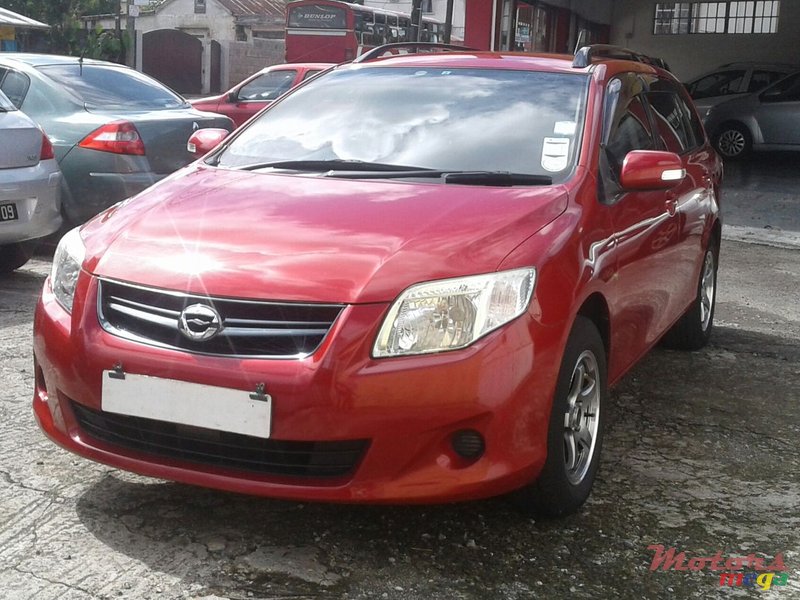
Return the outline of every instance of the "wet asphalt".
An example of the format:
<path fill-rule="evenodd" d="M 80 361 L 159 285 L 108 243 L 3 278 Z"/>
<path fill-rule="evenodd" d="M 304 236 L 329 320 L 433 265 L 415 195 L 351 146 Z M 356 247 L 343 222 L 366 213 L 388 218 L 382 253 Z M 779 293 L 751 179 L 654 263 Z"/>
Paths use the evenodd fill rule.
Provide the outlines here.
<path fill-rule="evenodd" d="M 0 599 L 335 599 L 720 598 L 800 598 L 800 342 L 800 250 L 723 241 L 716 326 L 710 346 L 693 354 L 655 348 L 611 393 L 600 474 L 589 502 L 578 514 L 561 520 L 535 520 L 518 513 L 504 498 L 444 506 L 350 506 L 276 501 L 235 495 L 139 477 L 84 460 L 53 445 L 37 430 L 30 409 L 33 381 L 30 347 L 33 304 L 50 266 L 43 256 L 0 283 Z M 656 545 L 693 557 L 782 557 L 788 582 L 769 589 L 719 586 L 719 570 L 650 571 Z M 749 182 L 732 192 L 746 199 Z M 770 207 L 762 205 L 761 219 L 770 221 Z"/>

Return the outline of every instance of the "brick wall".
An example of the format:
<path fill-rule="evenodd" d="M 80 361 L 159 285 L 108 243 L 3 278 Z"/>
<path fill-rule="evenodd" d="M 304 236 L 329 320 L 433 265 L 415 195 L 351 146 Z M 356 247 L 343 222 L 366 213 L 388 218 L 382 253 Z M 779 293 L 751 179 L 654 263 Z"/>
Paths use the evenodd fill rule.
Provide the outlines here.
<path fill-rule="evenodd" d="M 229 87 L 233 86 L 257 71 L 271 65 L 284 63 L 285 49 L 285 42 L 281 40 L 259 39 L 255 38 L 250 42 L 228 42 L 228 75 Z"/>

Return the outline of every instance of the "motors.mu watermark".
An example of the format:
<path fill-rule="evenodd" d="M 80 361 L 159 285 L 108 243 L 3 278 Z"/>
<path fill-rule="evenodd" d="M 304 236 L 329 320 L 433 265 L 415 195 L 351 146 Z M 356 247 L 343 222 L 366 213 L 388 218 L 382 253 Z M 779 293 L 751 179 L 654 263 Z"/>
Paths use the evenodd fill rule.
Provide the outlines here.
<path fill-rule="evenodd" d="M 679 551 L 674 547 L 667 549 L 662 544 L 647 546 L 648 550 L 652 550 L 654 554 L 649 571 L 657 571 L 659 568 L 664 571 L 710 571 L 719 576 L 719 586 L 757 588 L 768 590 L 774 586 L 786 586 L 789 578 L 784 562 L 783 553 L 777 553 L 770 559 L 750 554 L 746 556 L 724 556 L 721 550 L 712 556 L 688 557 L 684 551 Z"/>

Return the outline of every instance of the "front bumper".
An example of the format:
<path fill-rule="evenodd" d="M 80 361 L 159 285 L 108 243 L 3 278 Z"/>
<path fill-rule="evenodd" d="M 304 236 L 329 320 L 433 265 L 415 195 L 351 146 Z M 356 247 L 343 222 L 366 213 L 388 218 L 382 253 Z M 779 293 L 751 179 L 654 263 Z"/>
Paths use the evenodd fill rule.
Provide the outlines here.
<path fill-rule="evenodd" d="M 47 281 L 36 310 L 34 345 L 37 383 L 32 407 L 42 429 L 56 443 L 87 458 L 145 475 L 230 491 L 278 498 L 348 502 L 444 502 L 500 495 L 534 480 L 546 459 L 547 424 L 558 365 L 558 335 L 531 335 L 542 327 L 527 314 L 464 350 L 427 356 L 374 360 L 368 354 L 387 306 L 382 304 L 348 306 L 340 316 L 322 346 L 312 356 L 301 360 L 247 359 L 198 355 L 144 345 L 110 335 L 101 328 L 96 315 L 97 281 L 84 274 L 80 278 L 72 316 L 56 303 Z M 328 442 L 366 440 L 368 448 L 352 473 L 332 478 L 264 474 L 134 450 L 96 439 L 79 425 L 72 403 L 101 412 L 101 373 L 121 363 L 126 372 L 249 391 L 263 380 L 273 399 L 271 440 Z M 477 460 L 467 461 L 454 452 L 451 442 L 454 432 L 465 429 L 477 430 L 485 439 L 486 452 Z"/>

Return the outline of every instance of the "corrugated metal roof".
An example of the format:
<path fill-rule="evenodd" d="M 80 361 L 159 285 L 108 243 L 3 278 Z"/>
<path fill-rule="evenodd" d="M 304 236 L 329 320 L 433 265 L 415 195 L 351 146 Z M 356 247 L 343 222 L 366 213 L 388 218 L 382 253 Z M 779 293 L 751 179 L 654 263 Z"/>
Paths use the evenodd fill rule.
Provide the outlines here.
<path fill-rule="evenodd" d="M 215 0 L 235 16 L 263 16 L 284 17 L 287 3 L 283 0 Z"/>
<path fill-rule="evenodd" d="M 4 8 L 0 8 L 0 25 L 18 28 L 37 29 L 48 29 L 51 27 L 46 24 L 29 18 Z"/>

